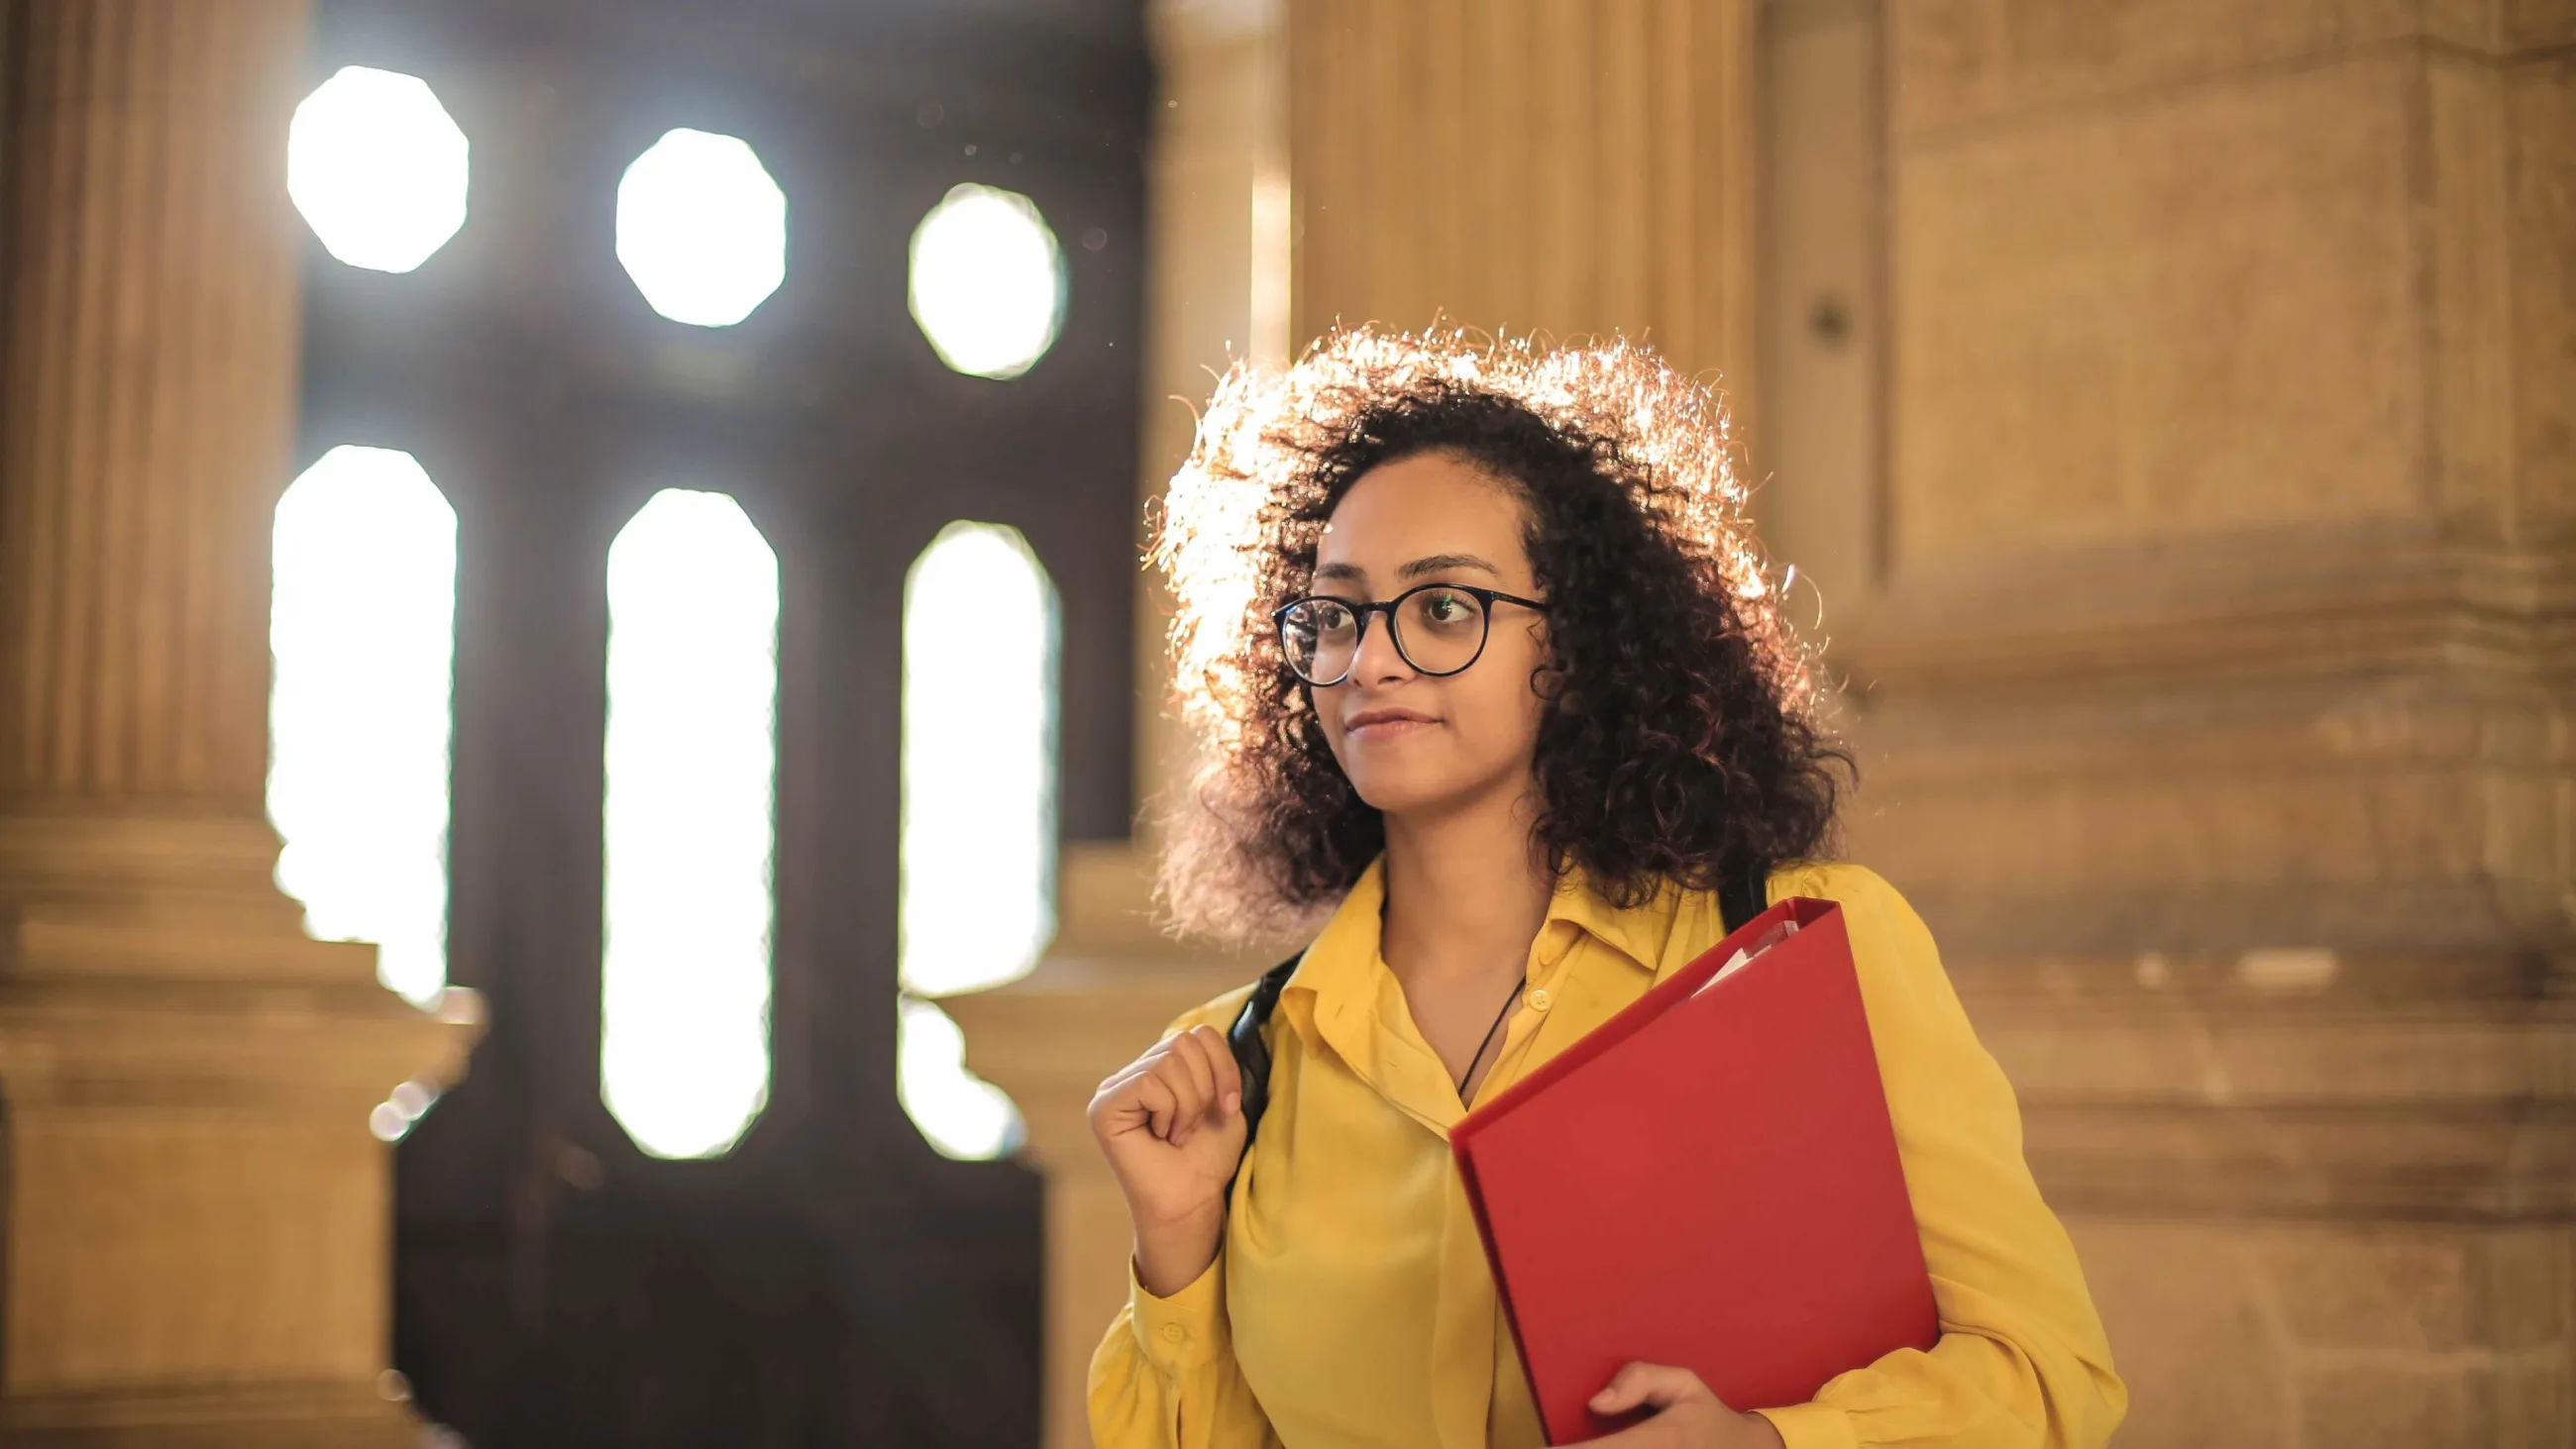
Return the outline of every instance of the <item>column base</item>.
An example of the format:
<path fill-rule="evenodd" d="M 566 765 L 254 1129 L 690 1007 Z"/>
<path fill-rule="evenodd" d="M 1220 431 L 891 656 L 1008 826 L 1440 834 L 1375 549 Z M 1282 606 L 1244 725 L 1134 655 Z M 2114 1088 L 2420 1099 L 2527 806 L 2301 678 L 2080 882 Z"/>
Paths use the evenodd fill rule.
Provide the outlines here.
<path fill-rule="evenodd" d="M 6 1283 L 0 1283 L 0 1441 L 13 1446 L 416 1445 L 420 1432 L 407 1407 L 378 1393 L 389 1350 L 391 1161 L 370 1120 L 406 1081 L 433 1095 L 456 1079 L 482 1023 L 479 997 L 458 989 L 425 1013 L 378 984 L 374 946 L 307 939 L 297 906 L 271 883 L 276 838 L 263 821 L 143 815 L 37 817 L 0 810 L 0 1160 L 5 1160 Z"/>
<path fill-rule="evenodd" d="M 424 1429 L 404 1402 L 387 1399 L 375 1383 L 283 1383 L 231 1384 L 0 1397 L 0 1439 L 16 1449 L 417 1449 Z"/>
<path fill-rule="evenodd" d="M 2152 987 L 2121 980 L 2114 970 L 1960 973 L 1969 1011 L 2020 1093 L 2029 1165 L 2073 1236 L 2133 1402 L 2123 1449 L 2184 1449 L 2216 1442 L 2253 1449 L 2330 1445 L 2343 1449 L 2554 1449 L 2576 1442 L 2576 1028 L 2576 1008 L 2563 1001 L 2498 996 L 2478 963 L 2460 962 L 2450 986 L 2357 969 L 2327 970 L 2331 956 L 2312 952 L 2317 969 L 2297 983 L 2269 966 L 2219 986 L 2153 960 Z"/>

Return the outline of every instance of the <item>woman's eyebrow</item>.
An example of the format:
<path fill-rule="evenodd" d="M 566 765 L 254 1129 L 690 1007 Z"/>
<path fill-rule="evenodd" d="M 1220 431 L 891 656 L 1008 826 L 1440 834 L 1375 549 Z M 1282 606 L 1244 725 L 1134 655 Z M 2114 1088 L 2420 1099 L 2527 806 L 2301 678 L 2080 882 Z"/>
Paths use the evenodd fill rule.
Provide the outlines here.
<path fill-rule="evenodd" d="M 1458 553 L 1432 555 L 1416 559 L 1401 566 L 1398 571 L 1399 578 L 1410 580 L 1437 573 L 1460 569 L 1480 570 L 1496 577 L 1501 577 L 1501 571 L 1493 564 L 1477 556 Z"/>

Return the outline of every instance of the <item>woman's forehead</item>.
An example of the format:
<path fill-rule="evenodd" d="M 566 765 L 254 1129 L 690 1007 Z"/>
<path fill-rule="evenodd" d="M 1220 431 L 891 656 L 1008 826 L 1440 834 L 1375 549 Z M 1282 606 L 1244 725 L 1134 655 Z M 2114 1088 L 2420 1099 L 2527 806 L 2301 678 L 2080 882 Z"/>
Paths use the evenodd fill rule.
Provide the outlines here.
<path fill-rule="evenodd" d="M 1318 545 L 1317 565 L 1344 564 L 1372 574 L 1393 572 L 1409 562 L 1433 557 L 1458 556 L 1487 559 L 1502 573 L 1525 569 L 1521 504 L 1510 491 L 1470 465 L 1444 455 L 1420 455 L 1376 467 L 1358 481 L 1332 512 Z"/>

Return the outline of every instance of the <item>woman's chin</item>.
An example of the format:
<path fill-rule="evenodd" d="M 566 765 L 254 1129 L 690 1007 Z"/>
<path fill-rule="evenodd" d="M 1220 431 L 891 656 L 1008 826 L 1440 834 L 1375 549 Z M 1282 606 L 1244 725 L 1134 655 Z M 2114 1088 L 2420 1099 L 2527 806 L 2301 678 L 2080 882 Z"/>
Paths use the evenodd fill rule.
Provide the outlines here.
<path fill-rule="evenodd" d="M 1355 791 L 1364 802 L 1387 817 L 1431 818 L 1451 811 L 1472 793 L 1455 780 L 1426 778 L 1414 772 L 1389 770 L 1367 772 L 1352 779 Z"/>

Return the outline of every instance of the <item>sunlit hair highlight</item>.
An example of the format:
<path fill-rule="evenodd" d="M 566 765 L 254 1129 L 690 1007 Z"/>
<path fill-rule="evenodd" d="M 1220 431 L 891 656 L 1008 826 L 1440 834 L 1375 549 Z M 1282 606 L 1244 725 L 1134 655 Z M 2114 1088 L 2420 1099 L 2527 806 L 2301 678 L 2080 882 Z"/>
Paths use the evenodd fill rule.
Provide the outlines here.
<path fill-rule="evenodd" d="M 1753 537 L 1723 400 L 1625 339 L 1554 347 L 1447 331 L 1404 334 L 1361 328 L 1330 333 L 1283 373 L 1238 365 L 1222 379 L 1201 418 L 1195 446 L 1163 499 L 1151 560 L 1165 571 L 1176 608 L 1170 632 L 1175 708 L 1198 750 L 1193 778 L 1168 808 L 1159 890 L 1173 929 L 1237 943 L 1295 934 L 1333 906 L 1383 846 L 1383 823 L 1342 777 L 1307 695 L 1282 655 L 1269 611 L 1306 590 L 1324 523 L 1344 493 L 1372 467 L 1425 453 L 1451 453 L 1515 491 L 1528 518 L 1524 539 L 1550 612 L 1550 658 L 1536 682 L 1551 701 L 1537 740 L 1538 840 L 1559 870 L 1578 866 L 1611 899 L 1631 905 L 1669 884 L 1711 889 L 1727 871 L 1816 855 L 1828 847 L 1846 754 L 1820 723 L 1815 671 L 1778 609 L 1778 594 Z"/>

